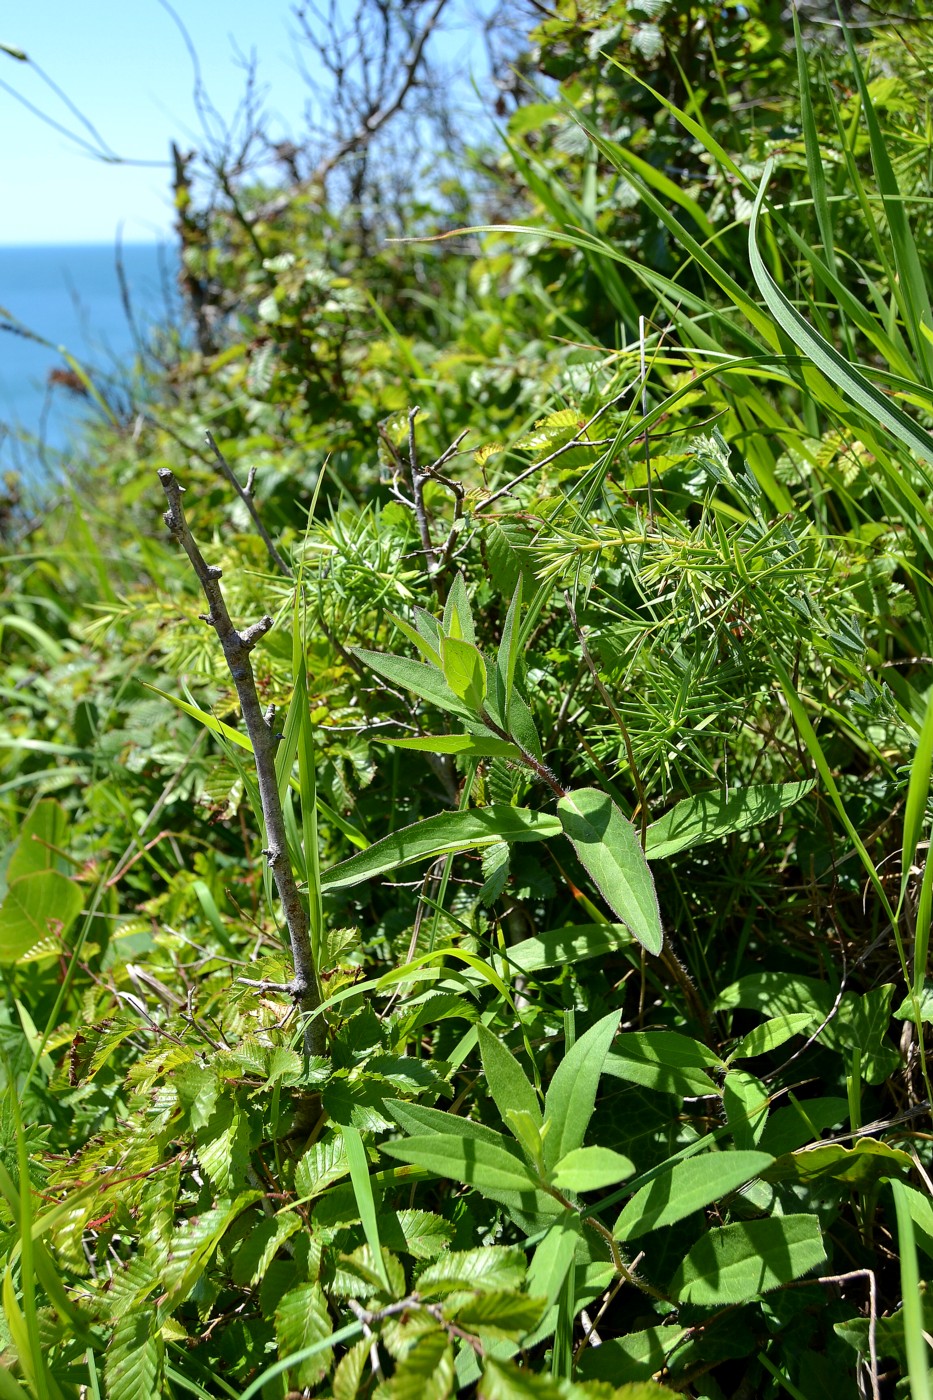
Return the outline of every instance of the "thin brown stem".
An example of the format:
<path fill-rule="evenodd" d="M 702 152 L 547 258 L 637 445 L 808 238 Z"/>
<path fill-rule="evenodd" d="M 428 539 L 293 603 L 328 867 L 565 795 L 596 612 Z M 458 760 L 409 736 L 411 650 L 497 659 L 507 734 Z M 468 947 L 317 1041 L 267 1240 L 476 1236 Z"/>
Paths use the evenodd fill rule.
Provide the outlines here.
<path fill-rule="evenodd" d="M 255 468 L 250 469 L 247 486 L 243 488 L 217 445 L 212 434 L 209 430 L 206 434 L 206 440 L 214 456 L 222 475 L 237 493 L 245 505 L 274 565 L 288 578 L 293 578 L 293 571 L 278 551 L 267 530 L 258 512 L 253 495 L 253 489 L 255 478 Z"/>
<path fill-rule="evenodd" d="M 185 551 L 210 607 L 202 619 L 214 627 L 236 689 L 244 724 L 252 745 L 267 842 L 264 850 L 280 900 L 290 940 L 295 974 L 287 989 L 297 1008 L 307 1017 L 304 1036 L 306 1054 L 318 1055 L 324 1052 L 324 1026 L 316 1014 L 322 998 L 311 947 L 308 919 L 289 860 L 285 823 L 275 769 L 276 740 L 269 717 L 262 711 L 249 654 L 273 625 L 273 618 L 267 614 L 241 632 L 232 624 L 219 582 L 222 570 L 206 563 L 190 531 L 181 500 L 183 490 L 170 470 L 162 469 L 158 473 L 169 507 L 164 517 L 167 528 Z"/>

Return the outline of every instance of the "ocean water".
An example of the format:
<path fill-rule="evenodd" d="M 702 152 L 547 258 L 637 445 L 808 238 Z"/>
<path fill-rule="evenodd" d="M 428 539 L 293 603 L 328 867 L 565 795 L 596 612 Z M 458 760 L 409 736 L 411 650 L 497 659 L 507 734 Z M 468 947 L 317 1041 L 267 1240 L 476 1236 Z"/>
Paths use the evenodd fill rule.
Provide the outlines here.
<path fill-rule="evenodd" d="M 69 366 L 56 347 L 64 346 L 101 385 L 111 384 L 117 397 L 121 380 L 135 357 L 138 338 L 146 336 L 153 325 L 178 316 L 177 255 L 170 246 L 154 244 L 132 244 L 123 246 L 121 256 L 132 319 L 128 319 L 117 270 L 115 245 L 65 245 L 0 247 L 0 470 L 18 470 L 30 481 L 60 474 L 79 441 L 82 417 L 99 412 L 89 400 L 55 379 Z M 9 328 L 11 321 L 42 341 Z"/>

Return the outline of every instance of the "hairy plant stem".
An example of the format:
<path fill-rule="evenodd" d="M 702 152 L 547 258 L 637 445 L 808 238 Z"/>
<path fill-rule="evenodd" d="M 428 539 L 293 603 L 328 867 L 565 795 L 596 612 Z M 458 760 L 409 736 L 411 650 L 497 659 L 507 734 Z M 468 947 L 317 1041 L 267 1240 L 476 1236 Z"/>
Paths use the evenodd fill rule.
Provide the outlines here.
<path fill-rule="evenodd" d="M 274 624 L 271 616 L 265 615 L 241 633 L 231 621 L 219 582 L 222 570 L 206 563 L 191 533 L 181 501 L 183 490 L 170 470 L 160 469 L 158 473 L 169 507 L 164 516 L 166 526 L 185 551 L 209 604 L 209 612 L 200 616 L 216 630 L 237 694 L 245 727 L 252 745 L 267 842 L 264 850 L 281 903 L 292 952 L 294 975 L 286 989 L 300 1012 L 305 1015 L 304 1046 L 307 1055 L 321 1055 L 325 1047 L 323 1021 L 313 1015 L 320 1007 L 321 995 L 310 940 L 308 918 L 298 890 L 289 859 L 284 817 L 275 770 L 275 750 L 277 741 L 272 729 L 273 715 L 263 713 L 248 653 Z"/>

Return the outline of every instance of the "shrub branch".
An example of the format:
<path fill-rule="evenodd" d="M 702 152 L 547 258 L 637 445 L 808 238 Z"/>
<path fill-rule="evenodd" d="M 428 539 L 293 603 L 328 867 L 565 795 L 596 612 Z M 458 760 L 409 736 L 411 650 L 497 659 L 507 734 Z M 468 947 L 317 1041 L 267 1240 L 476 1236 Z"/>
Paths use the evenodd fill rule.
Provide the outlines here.
<path fill-rule="evenodd" d="M 293 956 L 294 976 L 286 988 L 298 1009 L 310 1018 L 320 1005 L 320 992 L 312 952 L 307 915 L 300 896 L 289 858 L 285 825 L 275 769 L 276 738 L 273 732 L 273 713 L 264 713 L 258 696 L 249 653 L 274 624 L 268 613 L 241 632 L 231 622 L 219 581 L 223 571 L 206 563 L 191 533 L 181 501 L 183 489 L 169 469 L 160 469 L 158 473 L 169 507 L 164 516 L 166 526 L 185 551 L 207 599 L 209 612 L 200 616 L 216 630 L 237 694 L 245 727 L 252 744 L 267 842 L 264 850 L 282 906 Z M 324 1049 L 324 1027 L 317 1017 L 305 1024 L 305 1053 L 319 1055 Z"/>

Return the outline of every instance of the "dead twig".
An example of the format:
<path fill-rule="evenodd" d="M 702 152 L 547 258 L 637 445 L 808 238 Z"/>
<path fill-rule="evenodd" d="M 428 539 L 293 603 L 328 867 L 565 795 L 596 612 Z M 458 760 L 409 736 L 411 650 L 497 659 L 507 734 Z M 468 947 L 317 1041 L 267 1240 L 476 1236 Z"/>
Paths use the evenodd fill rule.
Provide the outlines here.
<path fill-rule="evenodd" d="M 206 597 L 210 611 L 201 618 L 215 629 L 236 689 L 244 724 L 251 740 L 268 845 L 264 850 L 281 903 L 290 941 L 295 974 L 287 989 L 295 1005 L 306 1017 L 304 1038 L 306 1054 L 319 1055 L 324 1051 L 324 1026 L 315 1014 L 320 1006 L 321 996 L 310 940 L 308 920 L 290 863 L 284 819 L 275 770 L 276 738 L 272 730 L 273 714 L 262 711 L 248 654 L 273 625 L 272 616 L 265 615 L 242 632 L 233 627 L 219 583 L 222 570 L 206 563 L 190 531 L 181 501 L 182 489 L 170 469 L 160 469 L 158 474 L 169 505 L 164 517 L 167 528 L 184 549 Z"/>
<path fill-rule="evenodd" d="M 293 571 L 278 551 L 267 530 L 258 512 L 255 502 L 253 491 L 255 479 L 255 468 L 250 470 L 245 488 L 241 486 L 237 478 L 217 445 L 212 433 L 208 431 L 205 436 L 222 475 L 233 488 L 245 505 L 274 565 L 285 577 L 293 578 Z"/>

